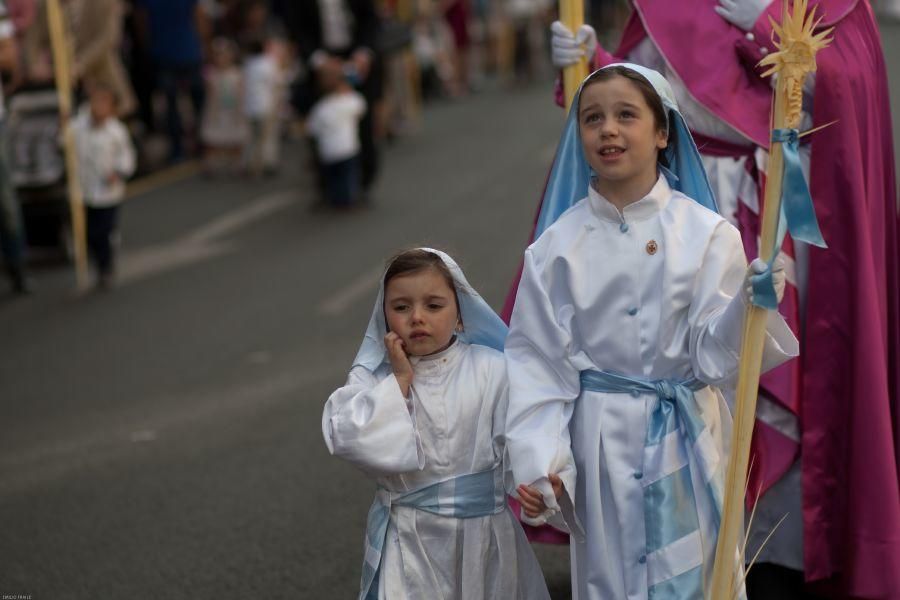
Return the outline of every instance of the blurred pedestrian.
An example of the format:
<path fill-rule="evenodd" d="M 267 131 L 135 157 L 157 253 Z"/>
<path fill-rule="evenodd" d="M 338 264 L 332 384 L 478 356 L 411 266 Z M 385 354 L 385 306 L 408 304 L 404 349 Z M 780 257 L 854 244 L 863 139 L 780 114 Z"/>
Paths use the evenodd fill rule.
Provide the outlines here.
<path fill-rule="evenodd" d="M 534 41 L 540 37 L 540 32 L 536 31 L 540 26 L 539 18 L 545 8 L 542 0 L 508 0 L 506 4 L 506 14 L 510 17 L 513 27 L 514 45 L 513 62 L 514 82 L 519 83 L 527 83 L 533 80 L 538 69 L 537 58 L 538 54 Z"/>
<path fill-rule="evenodd" d="M 324 94 L 311 110 L 306 123 L 308 132 L 316 139 L 319 166 L 327 202 L 336 207 L 347 207 L 360 200 L 361 186 L 361 145 L 358 133 L 358 125 L 366 111 L 366 102 L 363 96 L 354 90 L 347 79 L 341 61 L 331 58 L 317 70 L 318 84 Z"/>
<path fill-rule="evenodd" d="M 120 118 L 130 114 L 136 109 L 136 101 L 120 57 L 120 49 L 123 26 L 123 8 L 120 0 L 68 0 L 66 6 L 75 45 L 73 75 L 78 81 L 86 84 L 99 83 L 113 89 L 118 100 L 117 108 Z"/>
<path fill-rule="evenodd" d="M 421 91 L 423 98 L 427 100 L 436 96 L 453 95 L 456 83 L 454 42 L 450 28 L 441 15 L 437 15 L 431 3 L 426 1 L 417 15 L 412 28 L 412 48 L 420 71 Z"/>
<path fill-rule="evenodd" d="M 136 0 L 136 15 L 144 41 L 148 44 L 158 86 L 165 93 L 168 135 L 170 140 L 169 158 L 172 163 L 185 158 L 184 125 L 178 102 L 180 92 L 187 91 L 194 111 L 194 124 L 199 123 L 204 101 L 204 87 L 201 69 L 204 41 L 208 36 L 209 25 L 206 13 L 198 0 Z"/>
<path fill-rule="evenodd" d="M 87 238 L 89 251 L 98 274 L 97 285 L 98 289 L 107 289 L 112 285 L 115 263 L 113 237 L 117 230 L 119 207 L 124 199 L 126 179 L 133 174 L 135 167 L 135 152 L 126 127 L 117 117 L 117 98 L 113 89 L 97 83 L 89 90 L 87 106 L 81 109 L 72 124 L 75 139 L 79 173 L 87 219 Z"/>
<path fill-rule="evenodd" d="M 207 68 L 205 75 L 205 103 L 201 125 L 201 137 L 204 147 L 204 169 L 209 176 L 224 169 L 231 171 L 240 168 L 242 149 L 247 139 L 248 130 L 243 108 L 245 88 L 243 74 L 237 62 L 237 47 L 235 43 L 225 38 L 216 38 L 211 45 L 212 62 Z"/>
<path fill-rule="evenodd" d="M 124 12 L 121 0 L 63 0 L 61 4 L 64 20 L 72 42 L 72 75 L 76 82 L 85 84 L 98 83 L 113 89 L 120 100 L 118 104 L 121 117 L 130 114 L 136 109 L 135 97 L 122 62 L 120 53 L 124 21 Z M 52 78 L 50 50 L 50 36 L 46 14 L 46 0 L 43 0 L 35 5 L 18 5 L 19 19 L 29 24 L 23 36 L 25 48 L 25 66 L 29 73 L 27 78 L 31 83 Z"/>
<path fill-rule="evenodd" d="M 8 14 L 14 29 L 14 37 L 17 50 L 17 57 L 16 64 L 11 66 L 9 70 L 4 72 L 7 78 L 6 94 L 12 94 L 24 81 L 26 76 L 24 61 L 25 52 L 23 50 L 26 32 L 33 26 L 34 21 L 38 16 L 38 0 L 5 0 Z"/>
<path fill-rule="evenodd" d="M 27 291 L 27 284 L 25 274 L 25 237 L 20 205 L 13 188 L 8 157 L 6 126 L 6 114 L 3 98 L 3 91 L 0 87 L 0 244 L 5 264 L 14 292 L 23 293 Z M 0 0 L 0 69 L 7 71 L 14 69 L 18 62 L 13 23 L 8 16 L 5 2 Z"/>
<path fill-rule="evenodd" d="M 272 173 L 277 170 L 279 157 L 279 100 L 284 87 L 283 82 L 284 78 L 277 57 L 262 39 L 247 44 L 248 54 L 245 59 L 243 67 L 244 87 L 244 112 L 248 125 L 248 139 L 245 148 L 245 165 L 250 175 L 257 176 L 261 173 Z"/>
<path fill-rule="evenodd" d="M 469 51 L 471 43 L 469 32 L 469 9 L 468 0 L 441 0 L 440 4 L 445 18 L 451 30 L 454 44 L 453 49 L 454 71 L 455 79 L 452 87 L 454 95 L 460 96 L 469 92 Z"/>
<path fill-rule="evenodd" d="M 334 59 L 338 59 L 352 76 L 354 87 L 364 95 L 368 107 L 359 124 L 361 182 L 364 190 L 368 190 L 375 180 L 378 170 L 378 154 L 374 129 L 373 108 L 381 100 L 383 93 L 382 67 L 378 53 L 379 20 L 373 0 L 296 0 L 285 5 L 285 24 L 290 34 L 298 46 L 302 58 L 312 72 L 318 71 Z M 307 96 L 315 97 L 314 93 Z"/>

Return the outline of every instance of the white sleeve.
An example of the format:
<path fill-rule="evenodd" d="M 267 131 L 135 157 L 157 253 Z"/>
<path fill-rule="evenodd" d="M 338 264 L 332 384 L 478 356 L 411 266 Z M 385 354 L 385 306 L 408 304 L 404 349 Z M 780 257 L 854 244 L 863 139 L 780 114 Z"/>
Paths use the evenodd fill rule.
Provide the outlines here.
<path fill-rule="evenodd" d="M 549 511 L 537 519 L 522 518 L 526 523 L 543 524 L 560 510 L 560 504 L 571 507 L 575 492 L 576 473 L 568 426 L 580 388 L 579 371 L 570 363 L 571 337 L 567 327 L 572 315 L 572 305 L 554 307 L 548 292 L 550 285 L 546 284 L 530 248 L 525 254 L 523 270 L 505 349 L 510 389 L 506 433 L 508 451 L 516 484 L 530 484 L 540 490 Z M 565 484 L 564 502 L 557 504 L 547 474 L 558 474 Z M 573 534 L 574 515 L 563 514 Z M 553 273 L 548 273 L 551 283 Z"/>
<path fill-rule="evenodd" d="M 738 369 L 742 341 L 745 306 L 740 289 L 746 276 L 747 266 L 740 235 L 732 225 L 722 220 L 713 233 L 698 274 L 688 318 L 691 329 L 690 340 L 690 352 L 694 374 L 699 379 L 711 385 L 733 387 Z M 798 355 L 799 347 L 796 338 L 778 311 L 769 311 L 762 367 L 763 373 Z"/>
<path fill-rule="evenodd" d="M 3 40 L 13 38 L 15 34 L 15 27 L 11 18 L 10 18 L 8 10 L 6 6 L 7 2 L 0 0 L 0 40 Z"/>
<path fill-rule="evenodd" d="M 346 384 L 332 393 L 325 405 L 322 422 L 323 435 L 329 452 L 352 463 L 376 476 L 397 474 L 423 469 L 425 460 L 411 405 L 403 395 L 395 376 L 391 374 L 380 381 L 369 371 L 362 367 L 356 367 L 350 371 Z"/>
<path fill-rule="evenodd" d="M 356 116 L 360 118 L 364 116 L 366 112 L 367 108 L 367 103 L 365 99 L 361 94 L 357 94 L 355 97 L 357 101 L 355 109 Z"/>
<path fill-rule="evenodd" d="M 115 169 L 118 174 L 124 178 L 130 177 L 134 172 L 136 165 L 135 151 L 127 130 L 121 123 L 116 123 L 115 132 L 115 139 L 117 148 Z"/>
<path fill-rule="evenodd" d="M 318 135 L 320 126 L 320 111 L 315 108 L 313 108 L 310 112 L 306 120 L 305 125 L 306 131 L 309 136 L 314 137 Z"/>

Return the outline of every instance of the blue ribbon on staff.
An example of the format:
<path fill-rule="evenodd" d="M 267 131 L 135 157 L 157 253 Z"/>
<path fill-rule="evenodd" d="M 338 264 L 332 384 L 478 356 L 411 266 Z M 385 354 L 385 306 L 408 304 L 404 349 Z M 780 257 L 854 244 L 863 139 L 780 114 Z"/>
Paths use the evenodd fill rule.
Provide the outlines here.
<path fill-rule="evenodd" d="M 778 302 L 773 283 L 771 267 L 782 245 L 786 232 L 790 232 L 793 239 L 823 248 L 827 247 L 818 224 L 810 192 L 802 171 L 799 153 L 799 131 L 793 128 L 773 129 L 771 141 L 782 144 L 783 164 L 781 199 L 781 207 L 778 223 L 778 230 L 766 271 L 751 277 L 753 294 L 752 304 L 767 309 L 777 309 Z"/>

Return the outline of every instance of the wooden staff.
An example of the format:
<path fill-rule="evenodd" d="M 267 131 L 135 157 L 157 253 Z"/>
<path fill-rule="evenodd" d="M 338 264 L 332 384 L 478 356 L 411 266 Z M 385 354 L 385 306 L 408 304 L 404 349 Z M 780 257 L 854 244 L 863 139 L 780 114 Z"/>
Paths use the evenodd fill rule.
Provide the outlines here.
<path fill-rule="evenodd" d="M 77 286 L 83 290 L 87 285 L 87 261 L 85 215 L 76 154 L 74 135 L 70 126 L 73 83 L 71 75 L 71 49 L 59 0 L 47 0 L 47 14 L 54 68 L 54 75 L 57 92 L 66 169 L 67 185 L 71 222 Z"/>
<path fill-rule="evenodd" d="M 563 77 L 565 104 L 566 109 L 568 110 L 579 87 L 588 74 L 588 62 L 586 57 L 581 57 L 578 62 L 563 69 Z M 560 20 L 574 35 L 584 23 L 584 8 L 582 0 L 559 0 L 559 12 Z"/>
<path fill-rule="evenodd" d="M 726 475 L 724 504 L 719 533 L 710 596 L 710 600 L 728 600 L 734 598 L 743 583 L 740 573 L 738 539 L 743 527 L 743 511 L 750 447 L 754 424 L 762 357 L 766 333 L 767 309 L 750 305 L 745 315 L 730 455 Z M 776 129 L 798 128 L 802 106 L 802 88 L 807 74 L 815 71 L 815 53 L 831 41 L 825 39 L 832 29 L 813 35 L 817 22 L 814 13 L 807 15 L 808 0 L 795 0 L 792 13 L 788 13 L 788 0 L 783 0 L 782 25 L 772 22 L 777 39 L 778 52 L 770 54 L 759 64 L 771 67 L 763 76 L 778 74 L 774 91 L 772 127 Z M 760 252 L 761 257 L 769 263 L 780 248 L 775 248 L 781 206 L 784 165 L 781 142 L 771 142 L 766 183 Z"/>

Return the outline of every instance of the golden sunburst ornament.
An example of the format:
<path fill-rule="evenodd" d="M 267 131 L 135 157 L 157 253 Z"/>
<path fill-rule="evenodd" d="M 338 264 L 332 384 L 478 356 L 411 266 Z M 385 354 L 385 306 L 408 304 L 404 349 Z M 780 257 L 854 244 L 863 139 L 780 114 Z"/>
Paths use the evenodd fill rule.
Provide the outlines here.
<path fill-rule="evenodd" d="M 832 40 L 829 36 L 833 30 L 833 27 L 817 33 L 813 33 L 821 20 L 815 16 L 815 7 L 807 14 L 808 0 L 796 0 L 793 4 L 793 10 L 785 16 L 784 23 L 780 25 L 769 17 L 773 28 L 773 37 L 777 36 L 778 40 L 774 42 L 779 51 L 766 56 L 758 65 L 770 67 L 762 76 L 769 76 L 777 73 L 780 80 L 785 83 L 788 100 L 787 121 L 790 127 L 796 128 L 799 124 L 800 115 L 802 108 L 802 88 L 806 75 L 816 71 L 815 56 L 817 52 L 828 46 Z"/>

